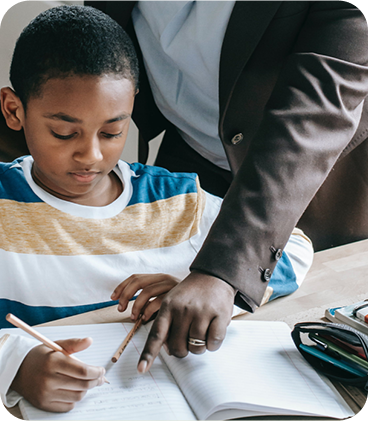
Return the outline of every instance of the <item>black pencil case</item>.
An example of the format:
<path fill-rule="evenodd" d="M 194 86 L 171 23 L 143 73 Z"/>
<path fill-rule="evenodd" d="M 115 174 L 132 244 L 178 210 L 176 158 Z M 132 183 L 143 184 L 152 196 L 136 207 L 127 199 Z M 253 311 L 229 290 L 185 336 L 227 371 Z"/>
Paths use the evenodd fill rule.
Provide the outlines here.
<path fill-rule="evenodd" d="M 368 363 L 368 336 L 349 326 L 341 324 L 318 322 L 303 322 L 295 325 L 291 335 L 296 347 L 306 360 L 318 371 L 322 373 L 331 379 L 336 380 L 342 383 L 351 385 L 362 388 L 368 391 L 368 375 L 359 376 L 340 368 L 333 364 L 307 352 L 300 348 L 300 344 L 307 345 L 313 344 L 312 348 L 318 349 L 311 341 L 311 336 L 314 338 L 327 338 L 336 344 L 346 352 L 349 352 L 349 346 L 355 355 L 358 349 L 361 357 L 364 356 Z"/>

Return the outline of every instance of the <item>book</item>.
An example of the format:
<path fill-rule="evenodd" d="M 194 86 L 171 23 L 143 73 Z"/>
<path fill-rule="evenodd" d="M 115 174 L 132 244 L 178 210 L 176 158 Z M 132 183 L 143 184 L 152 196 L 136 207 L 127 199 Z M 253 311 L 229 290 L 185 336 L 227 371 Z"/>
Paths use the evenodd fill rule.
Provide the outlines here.
<path fill-rule="evenodd" d="M 136 366 L 149 331 L 147 324 L 140 328 L 116 364 L 111 363 L 111 358 L 131 328 L 132 323 L 120 323 L 72 326 L 43 327 L 36 329 L 52 340 L 91 336 L 94 341 L 90 348 L 77 354 L 79 359 L 89 364 L 104 366 L 109 383 L 88 391 L 84 399 L 76 404 L 74 409 L 67 413 L 51 413 L 37 409 L 22 398 L 19 409 L 26 420 L 167 420 L 224 419 L 266 415 L 322 416 L 342 419 L 355 414 L 328 380 L 316 372 L 303 358 L 293 343 L 289 326 L 282 322 L 246 321 L 232 321 L 228 328 L 224 343 L 218 351 L 199 355 L 189 354 L 186 358 L 180 359 L 168 355 L 163 349 L 147 374 L 137 374 Z M 0 333 L 9 333 L 27 335 L 17 329 L 3 329 Z"/>
<path fill-rule="evenodd" d="M 353 310 L 358 306 L 367 302 L 365 301 L 361 301 L 350 305 L 337 307 L 333 308 L 329 308 L 325 310 L 325 317 L 332 322 L 346 324 L 354 328 L 367 335 L 368 335 L 368 324 L 353 315 Z"/>

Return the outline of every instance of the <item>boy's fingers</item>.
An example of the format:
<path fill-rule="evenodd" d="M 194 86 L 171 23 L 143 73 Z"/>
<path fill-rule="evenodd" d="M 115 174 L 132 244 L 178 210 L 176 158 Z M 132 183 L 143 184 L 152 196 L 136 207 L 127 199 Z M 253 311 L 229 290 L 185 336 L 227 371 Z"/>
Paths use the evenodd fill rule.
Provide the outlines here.
<path fill-rule="evenodd" d="M 71 339 L 55 341 L 58 344 L 69 354 L 73 354 L 84 350 L 88 348 L 92 343 L 92 338 L 84 338 L 82 339 L 78 338 L 75 338 Z"/>
<path fill-rule="evenodd" d="M 163 296 L 159 296 L 150 302 L 144 310 L 144 314 L 143 312 L 144 317 L 144 321 L 146 321 L 150 320 L 154 313 L 155 313 L 160 309 L 162 301 L 164 297 L 164 294 Z"/>
<path fill-rule="evenodd" d="M 127 278 L 117 286 L 111 295 L 110 299 L 111 298 L 113 300 L 118 299 L 123 289 L 129 284 L 130 280 L 130 278 Z"/>
<path fill-rule="evenodd" d="M 132 287 L 131 283 L 128 283 L 128 284 L 124 286 L 124 288 L 119 291 L 116 295 L 112 296 L 112 299 L 117 300 L 119 300 L 118 309 L 118 311 L 122 312 L 125 311 L 129 303 L 129 302 L 139 290 L 134 287 L 134 284 Z"/>
<path fill-rule="evenodd" d="M 62 374 L 59 373 L 57 379 L 59 385 L 57 389 L 63 390 L 76 391 L 74 392 L 82 391 L 86 391 L 102 385 L 104 382 L 104 377 L 100 377 L 92 380 L 85 380 L 79 379 Z"/>
<path fill-rule="evenodd" d="M 179 283 L 179 279 L 167 274 L 158 273 L 156 274 L 136 274 L 132 275 L 116 287 L 111 297 L 111 298 L 120 296 L 124 289 L 130 288 L 131 289 L 137 289 L 135 290 L 143 289 L 151 285 L 158 284 L 158 283 L 167 282 L 173 284 Z M 124 295 L 129 295 L 128 293 L 124 291 Z"/>
<path fill-rule="evenodd" d="M 86 395 L 87 391 L 86 389 L 76 391 L 68 389 L 59 389 L 55 391 L 54 395 L 54 399 L 59 402 L 62 403 L 72 403 L 81 401 L 85 395 Z"/>
<path fill-rule="evenodd" d="M 136 298 L 132 307 L 132 318 L 133 320 L 137 318 L 138 316 L 142 311 L 142 310 L 147 304 L 150 299 L 156 296 L 153 292 L 153 296 L 151 292 L 155 290 L 155 285 L 145 287 L 139 294 Z"/>
<path fill-rule="evenodd" d="M 75 402 L 60 402 L 55 400 L 47 403 L 44 403 L 38 407 L 41 407 L 39 408 L 45 411 L 52 412 L 62 413 L 71 411 L 74 407 L 75 406 Z"/>
<path fill-rule="evenodd" d="M 125 311 L 127 307 L 129 302 L 136 294 L 140 290 L 144 287 L 144 283 L 149 281 L 143 277 L 146 275 L 133 275 L 123 282 L 123 287 L 117 290 L 117 294 L 112 296 L 114 300 L 115 299 L 119 299 L 119 303 L 118 310 L 119 312 Z"/>
<path fill-rule="evenodd" d="M 102 367 L 97 367 L 86 364 L 70 356 L 66 356 L 60 352 L 55 352 L 54 356 L 55 362 L 55 370 L 60 374 L 77 379 L 88 380 L 95 380 L 104 376 L 106 370 Z M 92 338 L 85 338 L 83 339 L 72 339 L 56 341 L 64 350 L 70 354 L 81 351 L 89 347 L 92 342 Z"/>
<path fill-rule="evenodd" d="M 153 362 L 159 353 L 162 346 L 166 340 L 168 335 L 171 323 L 171 316 L 170 312 L 165 312 L 158 315 L 152 326 L 138 364 L 138 372 L 143 373 L 147 372 L 150 368 Z"/>
<path fill-rule="evenodd" d="M 119 299 L 120 303 L 124 305 L 124 301 L 129 301 L 141 287 L 140 288 L 139 284 L 142 280 L 142 275 L 136 274 L 132 275 L 126 279 L 120 284 L 116 287 L 110 298 L 113 300 Z"/>
<path fill-rule="evenodd" d="M 136 319 L 149 299 L 170 291 L 179 281 L 178 279 L 166 274 L 149 274 L 133 275 L 129 278 L 129 283 L 126 284 L 124 289 L 120 291 L 119 305 L 117 310 L 124 311 L 127 307 L 128 303 L 138 291 L 142 290 L 138 296 L 132 310 L 133 320 Z"/>
<path fill-rule="evenodd" d="M 58 364 L 58 373 L 67 376 L 71 377 L 75 379 L 88 380 L 96 380 L 104 376 L 106 371 L 103 367 L 99 367 L 85 364 L 83 362 L 72 359 L 69 357 L 65 357 L 65 359 Z"/>
<path fill-rule="evenodd" d="M 135 300 L 131 310 L 131 318 L 133 321 L 137 319 L 140 314 L 141 314 L 143 309 L 148 303 L 149 298 L 150 297 L 146 298 L 140 295 Z"/>
<path fill-rule="evenodd" d="M 172 289 L 172 283 L 171 285 L 165 282 L 161 282 L 154 284 L 150 285 L 144 288 L 141 293 L 137 297 L 132 308 L 132 319 L 135 320 L 143 310 L 144 306 L 149 305 L 148 303 L 151 299 L 166 293 Z M 147 315 L 146 311 L 143 312 Z M 157 308 L 155 311 L 159 310 Z"/>

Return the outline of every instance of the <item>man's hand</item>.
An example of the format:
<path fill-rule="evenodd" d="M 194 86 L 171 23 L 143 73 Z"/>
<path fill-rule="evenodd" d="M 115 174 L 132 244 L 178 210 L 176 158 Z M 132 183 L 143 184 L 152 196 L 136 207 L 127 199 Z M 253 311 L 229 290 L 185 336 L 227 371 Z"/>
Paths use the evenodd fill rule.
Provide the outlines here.
<path fill-rule="evenodd" d="M 164 345 L 169 354 L 179 357 L 185 357 L 189 352 L 200 354 L 206 350 L 215 351 L 221 346 L 226 334 L 226 329 L 231 320 L 235 291 L 233 287 L 220 279 L 198 272 L 192 272 L 189 276 L 169 292 L 163 300 L 158 314 L 153 324 L 138 364 L 138 371 L 143 373 L 148 371 L 163 345 Z M 198 346 L 188 344 L 189 338 L 206 341 L 206 345 Z"/>
<path fill-rule="evenodd" d="M 12 384 L 11 388 L 19 393 L 36 407 L 46 411 L 59 412 L 67 412 L 74 408 L 75 402 L 79 401 L 84 397 L 88 390 L 97 386 L 101 386 L 104 382 L 105 368 L 90 366 L 79 361 L 66 356 L 60 352 L 56 352 L 43 345 L 41 345 L 32 349 L 27 355 L 19 369 L 17 374 Z M 70 354 L 81 351 L 89 347 L 93 341 L 89 338 L 83 339 L 75 339 L 56 341 Z"/>

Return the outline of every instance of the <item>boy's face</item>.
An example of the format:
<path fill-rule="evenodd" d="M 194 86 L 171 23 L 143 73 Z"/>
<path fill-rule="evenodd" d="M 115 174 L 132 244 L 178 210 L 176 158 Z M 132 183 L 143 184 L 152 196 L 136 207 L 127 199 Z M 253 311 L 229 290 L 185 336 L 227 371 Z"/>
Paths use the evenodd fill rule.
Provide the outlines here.
<path fill-rule="evenodd" d="M 135 95 L 132 83 L 128 79 L 107 75 L 102 76 L 71 76 L 64 79 L 50 79 L 43 85 L 41 95 L 29 99 L 26 113 L 21 113 L 22 124 L 29 149 L 34 159 L 33 174 L 35 181 L 51 193 L 60 198 L 78 203 L 95 206 L 105 204 L 97 198 L 105 196 L 112 187 L 111 172 L 119 159 L 123 150 L 128 132 Z"/>

